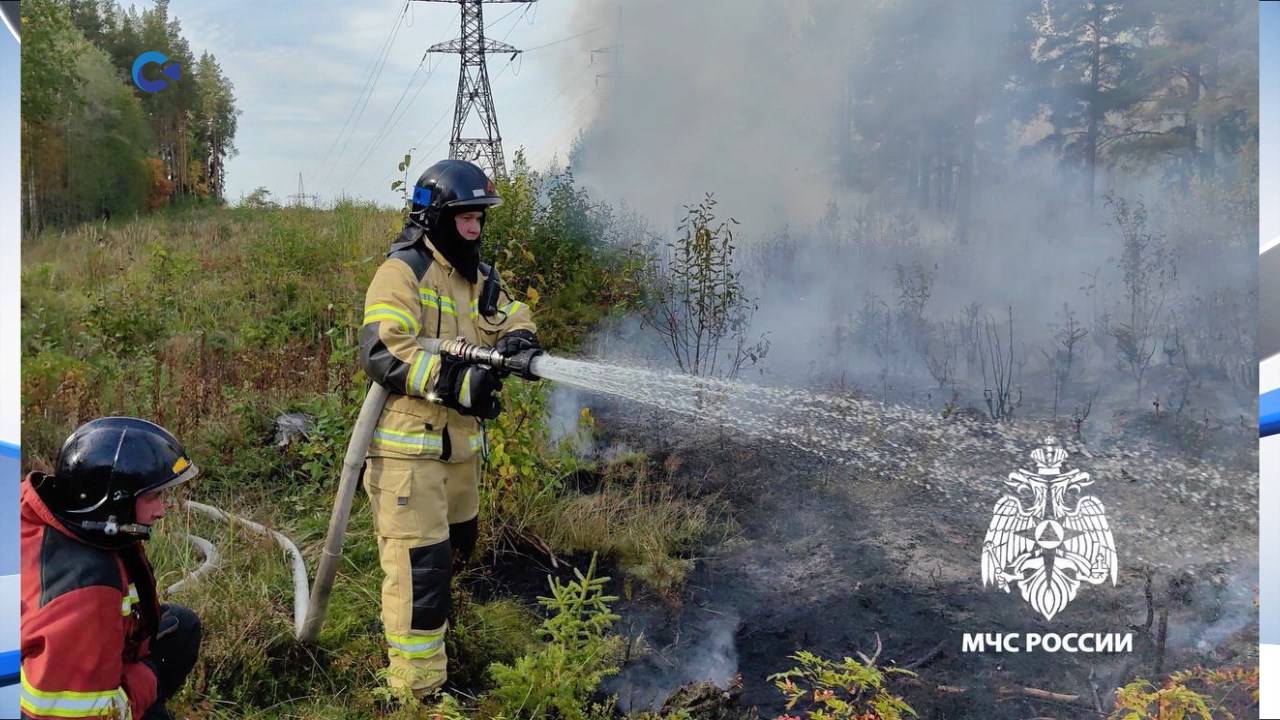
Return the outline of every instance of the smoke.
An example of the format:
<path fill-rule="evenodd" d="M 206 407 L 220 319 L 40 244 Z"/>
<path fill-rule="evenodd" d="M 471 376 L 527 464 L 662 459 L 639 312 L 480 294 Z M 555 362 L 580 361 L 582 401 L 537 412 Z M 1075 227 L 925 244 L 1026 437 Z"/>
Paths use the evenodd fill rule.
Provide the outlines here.
<path fill-rule="evenodd" d="M 818 214 L 827 200 L 834 164 L 825 142 L 841 101 L 839 68 L 825 57 L 826 51 L 808 46 L 801 35 L 807 22 L 798 5 L 759 1 L 690 3 L 666 1 L 609 6 L 597 5 L 584 13 L 584 25 L 616 24 L 618 28 L 611 69 L 594 123 L 585 130 L 572 158 L 583 180 L 613 198 L 623 200 L 663 228 L 678 219 L 681 204 L 695 202 L 708 190 L 730 200 L 739 219 L 753 223 L 776 220 L 804 207 Z"/>
<path fill-rule="evenodd" d="M 714 193 L 718 218 L 735 217 L 736 267 L 755 306 L 748 342 L 766 333 L 772 342 L 764 360 L 746 371 L 752 383 L 803 389 L 853 385 L 852 399 L 929 404 L 934 419 L 953 394 L 987 414 L 981 344 L 993 329 L 1017 369 L 1018 433 L 1072 435 L 1089 450 L 1083 463 L 1112 489 L 1105 495 L 1126 563 L 1222 563 L 1232 569 L 1228 587 L 1246 587 L 1257 561 L 1246 552 L 1256 534 L 1256 473 L 1225 461 L 1227 436 L 1239 445 L 1238 416 L 1252 417 L 1256 393 L 1256 197 L 1249 199 L 1250 146 L 1220 153 L 1213 183 L 1185 179 L 1190 160 L 1169 152 L 1149 163 L 1098 164 L 1094 197 L 1088 197 L 1084 164 L 1049 144 L 1049 108 L 1069 107 L 1066 83 L 1055 84 L 1028 60 L 1037 39 L 1028 17 L 1043 7 L 1041 0 L 971 3 L 809 0 L 781 3 L 764 0 L 590 4 L 578 16 L 582 27 L 616 27 L 614 42 L 603 55 L 598 104 L 569 157 L 576 177 L 603 201 L 637 212 L 652 233 L 672 240 L 687 207 Z M 1124 233 L 1149 236 L 1165 255 L 1158 311 L 1145 337 L 1151 360 L 1138 398 L 1132 373 L 1118 368 L 1119 339 L 1130 319 L 1124 261 Z M 989 494 L 955 491 L 958 474 L 989 482 L 988 468 L 1027 447 L 1023 438 L 1002 443 L 982 430 L 959 463 L 952 437 L 929 478 L 947 478 L 927 491 L 947 513 L 989 513 Z M 1171 648 L 1215 648 L 1256 619 L 1247 594 L 1234 591 L 1203 599 L 1213 607 L 1172 625 Z M 630 316 L 598 331 L 592 351 L 614 363 L 654 365 L 665 353 L 654 333 Z M 668 665 L 644 664 L 625 672 L 637 706 L 695 676 Z M 1056 419 L 1049 421 L 1058 336 L 1070 321 L 1084 329 Z M 1256 9 L 1244 9 L 1237 20 L 1203 37 L 1226 57 L 1256 41 Z M 1124 226 L 1107 193 L 1148 211 L 1144 224 Z M 698 656 L 730 658 L 708 635 L 690 641 Z M 854 436 L 886 454 L 894 451 L 864 431 Z M 1247 87 L 1256 59 L 1233 70 Z M 1256 97 L 1242 99 L 1242 115 L 1257 114 Z M 772 425 L 792 431 L 805 425 L 786 417 Z M 823 417 L 813 421 L 836 433 L 841 425 Z M 1204 522 L 1200 508 L 1217 513 L 1218 521 Z M 909 427 L 924 434 L 924 416 Z"/>
<path fill-rule="evenodd" d="M 1167 601 L 1171 606 L 1167 641 L 1167 649 L 1214 657 L 1215 661 L 1230 657 L 1239 646 L 1251 647 L 1258 641 L 1259 612 L 1257 605 L 1257 557 L 1243 559 L 1242 566 L 1232 571 L 1221 565 L 1199 566 L 1174 575 Z"/>
<path fill-rule="evenodd" d="M 656 0 L 644 3 L 596 4 L 581 13 L 581 27 L 615 26 L 615 42 L 597 57 L 605 70 L 595 115 L 570 154 L 575 173 L 598 197 L 636 210 L 660 236 L 671 237 L 687 206 L 714 192 L 721 216 L 738 219 L 739 265 L 748 294 L 758 300 L 751 335 L 766 333 L 774 340 L 763 370 L 793 380 L 866 382 L 888 371 L 917 389 L 930 387 L 927 339 L 906 339 L 896 326 L 894 347 L 874 350 L 866 338 L 837 337 L 857 327 L 869 307 L 897 313 L 903 303 L 899 269 L 931 278 L 922 316 L 934 326 L 935 354 L 948 351 L 941 327 L 973 303 L 1002 323 L 1012 307 L 1016 351 L 1026 381 L 1040 374 L 1036 396 L 1044 396 L 1045 355 L 1056 350 L 1054 334 L 1070 313 L 1093 334 L 1080 348 L 1099 372 L 1114 366 L 1116 318 L 1124 297 L 1120 231 L 1103 196 L 1110 189 L 1131 202 L 1143 199 L 1150 213 L 1147 230 L 1164 238 L 1180 270 L 1153 330 L 1158 341 L 1192 323 L 1205 330 L 1200 338 L 1183 337 L 1203 364 L 1236 365 L 1221 347 L 1252 345 L 1252 216 L 1215 207 L 1213 196 L 1172 192 L 1160 166 L 1098 167 L 1096 198 L 1086 199 L 1081 166 L 1040 145 L 1050 126 L 1030 108 L 1061 104 L 1028 61 L 1034 40 L 1028 16 L 1040 10 L 1040 2 L 986 3 L 983 10 L 943 3 L 723 0 L 696 3 Z M 1211 325 L 1227 326 L 1236 335 L 1209 337 Z M 1221 166 L 1248 165 L 1244 156 L 1222 157 Z M 967 368 L 955 368 L 957 385 L 972 379 Z M 1237 399 L 1214 411 L 1244 407 Z M 1120 383 L 1095 381 L 1105 389 Z"/>
<path fill-rule="evenodd" d="M 738 671 L 738 654 L 735 638 L 740 620 L 733 608 L 724 608 L 714 613 L 702 613 L 679 630 L 676 642 L 666 647 L 649 647 L 649 652 L 626 666 L 619 677 L 606 683 L 606 692 L 617 693 L 620 708 L 626 713 L 646 709 L 657 711 L 674 690 L 689 683 L 708 682 L 720 688 L 727 688 L 732 684 Z"/>
<path fill-rule="evenodd" d="M 571 387 L 556 383 L 548 396 L 548 413 L 549 439 L 553 446 L 558 446 L 567 441 L 569 446 L 580 459 L 590 458 L 594 452 L 594 444 L 589 432 L 585 432 L 579 424 L 581 410 L 586 406 L 580 393 Z"/>

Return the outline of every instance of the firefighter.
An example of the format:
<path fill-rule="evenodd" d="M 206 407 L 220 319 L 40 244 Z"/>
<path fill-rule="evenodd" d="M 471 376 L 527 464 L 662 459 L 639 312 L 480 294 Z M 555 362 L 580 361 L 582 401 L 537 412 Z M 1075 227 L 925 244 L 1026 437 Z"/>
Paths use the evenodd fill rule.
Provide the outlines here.
<path fill-rule="evenodd" d="M 418 338 L 466 339 L 518 360 L 511 365 L 525 368 L 540 350 L 529 306 L 509 297 L 492 268 L 480 262 L 479 250 L 486 209 L 501 204 L 491 181 L 477 165 L 461 160 L 443 160 L 429 167 L 415 183 L 409 217 L 368 288 L 360 337 L 360 361 L 370 379 L 383 385 L 390 393 L 372 437 L 363 478 L 372 509 L 383 575 L 381 611 L 389 659 L 388 685 L 424 699 L 445 683 L 447 661 L 444 640 L 451 608 L 450 577 L 468 559 L 476 544 L 484 420 L 499 415 L 501 376 L 491 368 L 423 351 Z"/>
<path fill-rule="evenodd" d="M 154 577 L 141 541 L 149 538 L 151 525 L 163 515 L 167 490 L 194 478 L 199 471 L 170 432 L 146 420 L 124 417 L 105 417 L 87 423 L 76 429 L 61 447 L 54 475 L 33 472 L 23 479 L 21 490 L 21 711 L 23 719 L 98 718 L 172 719 L 164 704 L 180 688 L 196 661 L 201 637 L 200 623 L 192 610 L 158 601 Z"/>

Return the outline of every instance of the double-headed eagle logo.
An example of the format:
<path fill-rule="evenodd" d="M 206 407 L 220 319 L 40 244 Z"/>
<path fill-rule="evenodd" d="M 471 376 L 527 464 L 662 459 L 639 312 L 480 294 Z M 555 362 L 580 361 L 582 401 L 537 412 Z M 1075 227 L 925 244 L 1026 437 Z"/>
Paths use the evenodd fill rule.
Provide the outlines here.
<path fill-rule="evenodd" d="M 1109 578 L 1115 585 L 1118 571 L 1115 543 L 1102 502 L 1093 495 L 1080 495 L 1081 489 L 1093 483 L 1088 473 L 1075 469 L 1062 470 L 1068 454 L 1053 437 L 1046 437 L 1031 454 L 1037 470 L 1014 470 L 1004 483 L 1015 491 L 1003 496 L 996 502 L 982 549 L 981 568 L 984 587 L 993 583 L 1007 594 L 1015 584 L 1027 602 L 1047 619 L 1051 619 L 1075 597 L 1082 583 L 1100 584 Z M 1068 493 L 1074 491 L 1077 498 L 1075 507 L 1067 507 Z"/>

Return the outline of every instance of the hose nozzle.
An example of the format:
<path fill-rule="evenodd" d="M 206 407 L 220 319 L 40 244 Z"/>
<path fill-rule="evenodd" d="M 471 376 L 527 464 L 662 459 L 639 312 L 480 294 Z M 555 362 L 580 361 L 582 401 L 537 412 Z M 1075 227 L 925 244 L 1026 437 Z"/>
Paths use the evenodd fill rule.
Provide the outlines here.
<path fill-rule="evenodd" d="M 531 349 L 509 356 L 503 356 L 494 349 L 475 344 L 461 337 L 450 340 L 419 340 L 420 345 L 429 353 L 438 353 L 450 356 L 468 363 L 482 364 L 497 370 L 511 373 L 528 380 L 536 380 L 540 379 L 534 372 L 535 359 L 543 352 L 539 349 Z"/>
<path fill-rule="evenodd" d="M 476 363 L 486 365 L 496 369 L 503 369 L 505 362 L 504 357 L 493 349 L 485 347 L 469 342 L 464 338 L 460 337 L 453 340 L 440 340 L 438 350 L 442 354 L 446 354 L 469 363 Z"/>

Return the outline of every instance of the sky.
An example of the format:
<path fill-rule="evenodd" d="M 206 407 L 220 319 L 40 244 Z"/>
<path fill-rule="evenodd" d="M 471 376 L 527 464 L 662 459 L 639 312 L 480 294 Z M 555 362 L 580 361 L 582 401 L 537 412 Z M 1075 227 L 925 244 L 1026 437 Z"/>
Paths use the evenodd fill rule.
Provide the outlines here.
<path fill-rule="evenodd" d="M 227 197 L 233 202 L 263 185 L 278 199 L 296 193 L 301 171 L 306 192 L 319 194 L 323 204 L 340 193 L 390 204 L 398 203 L 398 193 L 389 190 L 393 180 L 404 177 L 396 168 L 405 153 L 416 146 L 410 180 L 436 160 L 446 157 L 458 76 L 458 55 L 432 54 L 422 63 L 427 46 L 459 37 L 459 12 L 456 3 L 409 2 L 366 107 L 352 115 L 358 98 L 406 0 L 370 0 L 358 3 L 324 0 L 303 4 L 230 1 L 174 0 L 169 5 L 196 57 L 206 50 L 213 53 L 234 85 L 240 115 L 236 141 L 239 154 L 228 162 Z M 545 0 L 535 3 L 497 3 L 485 6 L 486 35 L 530 51 L 511 62 L 508 55 L 489 55 L 488 65 L 507 162 L 522 145 L 535 168 L 544 168 L 556 157 L 563 163 L 574 137 L 590 118 L 598 88 L 597 75 L 608 72 L 608 55 L 593 55 L 589 50 L 609 45 L 613 27 L 582 27 L 574 15 L 580 0 Z M 371 150 L 371 143 L 403 96 L 403 101 L 382 142 Z M 335 143 L 349 118 L 356 121 L 351 139 Z M 152 3 L 134 3 L 141 11 Z"/>

